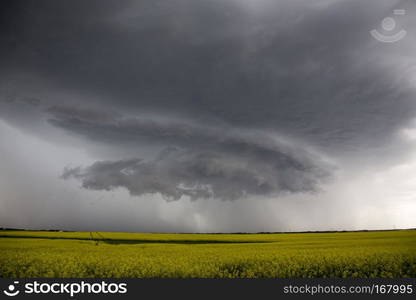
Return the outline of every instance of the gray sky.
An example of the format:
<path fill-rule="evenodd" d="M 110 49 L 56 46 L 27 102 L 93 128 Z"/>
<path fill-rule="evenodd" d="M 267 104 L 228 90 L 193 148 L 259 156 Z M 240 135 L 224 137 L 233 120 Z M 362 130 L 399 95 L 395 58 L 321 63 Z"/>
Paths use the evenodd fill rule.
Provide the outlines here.
<path fill-rule="evenodd" d="M 75 1 L 68 2 L 46 1 L 1 1 L 0 84 L 0 227 L 89 230 L 166 232 L 197 232 L 326 230 L 416 227 L 416 56 L 416 2 L 409 0 L 207 0 Z M 374 28 L 387 37 L 406 29 L 408 35 L 394 43 L 383 43 L 370 36 Z M 396 27 L 389 31 L 381 25 L 386 17 L 394 18 Z M 394 15 L 394 9 L 406 9 L 406 15 Z"/>

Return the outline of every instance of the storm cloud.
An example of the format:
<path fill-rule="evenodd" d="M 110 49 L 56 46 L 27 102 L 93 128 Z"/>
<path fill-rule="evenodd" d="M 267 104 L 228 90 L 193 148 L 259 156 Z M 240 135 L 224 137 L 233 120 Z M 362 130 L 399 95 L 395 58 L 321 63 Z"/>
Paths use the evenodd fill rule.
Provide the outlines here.
<path fill-rule="evenodd" d="M 241 209 L 248 219 L 253 218 L 253 230 L 286 226 L 285 212 L 299 205 L 293 216 L 304 216 L 307 227 L 310 210 L 323 211 L 334 208 L 335 219 L 340 216 L 335 207 L 358 212 L 340 227 L 359 224 L 360 205 L 392 205 L 398 196 L 380 196 L 376 190 L 364 189 L 384 180 L 394 186 L 403 180 L 387 174 L 404 174 L 395 170 L 403 165 L 412 170 L 416 108 L 416 39 L 415 2 L 410 0 L 257 0 L 221 0 L 199 1 L 187 0 L 153 1 L 72 1 L 67 3 L 28 1 L 3 1 L 1 10 L 0 85 L 0 118 L 4 125 L 4 135 L 10 137 L 15 129 L 22 133 L 21 139 L 38 139 L 42 149 L 61 147 L 64 153 L 76 153 L 64 157 L 50 150 L 60 160 L 54 167 L 54 179 L 59 178 L 62 185 L 81 184 L 80 192 L 84 198 L 128 192 L 121 201 L 136 201 L 144 211 L 158 205 L 167 210 L 174 205 L 185 205 L 187 199 L 208 201 L 192 201 L 186 214 L 197 214 L 199 230 L 213 229 L 222 231 L 244 225 L 216 219 L 215 212 L 231 204 L 230 211 Z M 407 37 L 395 44 L 384 44 L 372 38 L 368 31 L 375 29 L 387 35 L 380 24 L 386 16 L 395 17 L 397 28 L 407 29 Z M 24 168 L 37 157 L 27 154 L 14 157 L 11 141 L 5 139 L 3 158 L 15 158 L 15 168 Z M 277 211 L 273 221 L 265 221 L 253 212 L 268 203 Z M 20 178 L 11 176 L 13 164 L 1 170 L 14 187 L 20 186 Z M 30 192 L 35 188 L 27 184 L 27 198 L 18 201 L 41 202 L 42 195 Z M 406 16 L 393 16 L 393 9 L 406 9 Z M 0 198 L 7 203 L 13 192 L 10 188 Z M 399 204 L 413 208 L 408 197 Z M 69 191 L 68 201 L 80 206 Z M 309 223 L 312 227 L 323 218 L 318 218 Z M 7 204 L 16 209 L 24 204 Z M 40 179 L 44 170 L 37 168 Z M 160 209 L 152 213 L 160 217 Z"/>
<path fill-rule="evenodd" d="M 284 192 L 304 192 L 315 191 L 320 183 L 329 175 L 329 164 L 324 162 L 322 158 L 288 142 L 280 141 L 278 137 L 273 138 L 261 132 L 238 131 L 234 128 L 199 126 L 173 121 L 132 118 L 124 118 L 116 114 L 112 117 L 104 112 L 74 109 L 67 107 L 52 107 L 47 110 L 54 116 L 48 121 L 53 125 L 103 143 L 110 142 L 119 143 L 125 147 L 134 147 L 140 153 L 140 145 L 158 145 L 163 149 L 152 161 L 144 161 L 139 158 L 117 161 L 101 161 L 83 169 L 79 167 L 65 170 L 63 178 L 73 177 L 82 180 L 84 188 L 109 190 L 118 187 L 126 187 L 132 195 L 141 195 L 160 192 L 166 199 L 178 200 L 183 196 L 188 196 L 194 200 L 201 198 L 217 198 L 227 200 L 235 200 L 243 197 L 256 195 L 269 196 Z"/>

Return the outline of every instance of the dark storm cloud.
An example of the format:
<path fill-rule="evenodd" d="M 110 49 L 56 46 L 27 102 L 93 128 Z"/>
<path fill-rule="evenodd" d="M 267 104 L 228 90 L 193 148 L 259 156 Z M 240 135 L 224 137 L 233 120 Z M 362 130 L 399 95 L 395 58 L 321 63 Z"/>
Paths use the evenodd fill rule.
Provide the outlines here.
<path fill-rule="evenodd" d="M 363 144 L 379 146 L 415 113 L 413 91 L 398 73 L 410 62 L 401 63 L 385 60 L 386 49 L 372 40 L 367 29 L 376 28 L 384 16 L 397 6 L 410 7 L 410 1 L 287 1 L 262 1 L 258 2 L 225 0 L 205 1 L 176 0 L 172 1 L 128 1 L 117 4 L 111 1 L 72 2 L 61 6 L 52 1 L 16 3 L 12 7 L 22 22 L 18 24 L 5 18 L 5 28 L 2 64 L 5 70 L 33 72 L 55 85 L 95 95 L 89 102 L 134 113 L 148 112 L 161 115 L 183 116 L 204 122 L 222 122 L 232 126 L 276 130 L 299 137 L 319 146 L 341 149 L 359 149 Z"/>
<path fill-rule="evenodd" d="M 159 121 L 135 118 L 111 117 L 104 113 L 61 107 L 53 107 L 48 110 L 55 116 L 49 121 L 54 125 L 102 143 L 113 142 L 127 147 L 131 146 L 136 147 L 139 154 L 142 145 L 159 145 L 162 149 L 158 156 L 150 160 L 135 159 L 116 161 L 99 161 L 86 168 L 67 168 L 63 175 L 64 180 L 73 177 L 82 181 L 83 187 L 98 190 L 108 190 L 119 187 L 127 188 L 132 195 L 159 193 L 167 199 L 177 200 L 184 196 L 188 196 L 192 199 L 205 198 L 214 198 L 228 200 L 238 199 L 247 196 L 268 196 L 283 193 L 309 192 L 316 191 L 330 173 L 329 165 L 318 156 L 292 144 L 286 143 L 259 132 L 238 131 L 232 128 L 203 127 L 176 121 Z"/>
<path fill-rule="evenodd" d="M 234 200 L 249 196 L 275 196 L 282 193 L 295 192 L 295 193 L 316 191 L 317 187 L 328 176 L 327 171 L 309 160 L 301 161 L 296 161 L 282 153 L 274 152 L 274 161 L 260 157 L 244 155 L 231 155 L 227 153 L 207 150 L 195 151 L 187 151 L 174 148 L 167 148 L 157 159 L 150 161 L 144 161 L 137 159 L 112 162 L 100 161 L 86 168 L 69 168 L 64 171 L 63 178 L 67 179 L 73 177 L 82 181 L 82 186 L 89 189 L 100 190 L 109 190 L 120 187 L 124 187 L 133 195 L 141 196 L 147 194 L 160 193 L 166 200 L 178 200 L 183 196 L 187 196 L 194 200 L 202 198 L 213 198 L 225 200 Z"/>
<path fill-rule="evenodd" d="M 331 170 L 320 158 L 291 141 L 295 140 L 336 157 L 346 152 L 353 155 L 366 148 L 384 146 L 416 113 L 413 84 L 403 72 L 414 64 L 414 58 L 396 59 L 414 46 L 412 37 L 387 49 L 368 35 L 393 8 L 411 8 L 414 2 L 377 0 L 289 0 L 275 1 L 223 0 L 203 1 L 183 0 L 161 1 L 141 1 L 73 1 L 63 4 L 52 1 L 36 2 L 12 2 L 8 16 L 3 21 L 1 72 L 6 78 L 0 88 L 1 96 L 20 94 L 26 97 L 27 82 L 35 86 L 42 103 L 48 123 L 55 127 L 84 138 L 85 148 L 90 144 L 98 144 L 104 148 L 128 148 L 138 152 L 132 160 L 122 154 L 115 160 L 99 160 L 89 167 L 66 170 L 65 177 L 77 177 L 89 189 L 127 188 L 134 195 L 158 192 L 174 200 L 185 194 L 191 198 L 210 197 L 233 199 L 246 195 L 273 195 L 282 192 L 314 191 Z M 148 148 L 159 150 L 177 148 L 158 158 L 141 157 L 141 152 Z M 19 119 L 24 113 L 16 109 L 2 118 Z M 26 81 L 12 75 L 26 73 Z M 289 136 L 287 143 L 275 135 Z M 120 172 L 126 168 L 131 171 L 127 174 Z M 38 84 L 30 76 L 41 80 Z"/>
<path fill-rule="evenodd" d="M 416 1 L 412 0 L 112 0 L 67 1 L 39 0 L 1 0 L 0 6 L 0 221 L 4 227 L 51 228 L 75 230 L 202 232 L 363 229 L 370 228 L 414 227 L 415 133 L 414 124 L 409 123 L 416 115 L 416 17 Z M 382 30 L 380 23 L 387 15 L 395 18 L 398 30 L 407 29 L 407 37 L 395 44 L 382 44 L 372 38 L 368 31 L 375 29 Z M 166 200 L 212 198 L 208 201 L 163 201 L 161 194 Z M 406 16 L 392 16 L 392 10 L 406 9 Z"/>

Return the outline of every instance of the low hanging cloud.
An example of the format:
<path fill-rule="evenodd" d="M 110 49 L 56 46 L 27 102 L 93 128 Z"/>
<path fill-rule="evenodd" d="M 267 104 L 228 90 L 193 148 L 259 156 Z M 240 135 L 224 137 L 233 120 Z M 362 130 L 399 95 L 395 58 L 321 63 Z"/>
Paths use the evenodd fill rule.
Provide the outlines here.
<path fill-rule="evenodd" d="M 137 144 L 153 146 L 158 144 L 163 145 L 159 154 L 151 159 L 134 158 L 115 161 L 98 161 L 87 167 L 66 168 L 61 176 L 65 179 L 75 178 L 81 181 L 84 188 L 96 190 L 109 190 L 120 187 L 126 188 L 132 195 L 138 196 L 158 193 L 168 200 L 178 200 L 185 195 L 194 200 L 202 198 L 213 198 L 225 200 L 234 200 L 249 196 L 269 196 L 284 193 L 313 192 L 330 176 L 330 167 L 321 157 L 289 142 L 260 133 L 231 129 L 226 130 L 213 127 L 178 122 L 133 118 L 124 118 L 116 113 L 112 118 L 95 111 L 85 111 L 63 107 L 55 107 L 48 110 L 54 117 L 49 121 L 54 125 L 83 136 L 104 142 L 111 140 L 127 147 L 133 147 Z"/>
<path fill-rule="evenodd" d="M 247 157 L 236 155 L 232 156 L 217 152 L 192 151 L 182 150 L 175 148 L 167 148 L 157 159 L 150 161 L 135 159 L 116 161 L 99 161 L 85 168 L 78 167 L 65 169 L 62 178 L 67 179 L 72 177 L 81 180 L 83 188 L 98 190 L 111 190 L 118 187 L 124 187 L 133 195 L 139 196 L 147 194 L 159 193 L 167 200 L 178 200 L 183 196 L 187 196 L 193 200 L 204 198 L 213 198 L 225 200 L 235 200 L 247 196 L 269 196 L 284 193 L 310 192 L 315 191 L 321 182 L 329 175 L 328 171 L 320 166 L 314 165 L 310 160 L 298 161 L 276 151 L 275 160 L 271 163 L 261 158 Z"/>

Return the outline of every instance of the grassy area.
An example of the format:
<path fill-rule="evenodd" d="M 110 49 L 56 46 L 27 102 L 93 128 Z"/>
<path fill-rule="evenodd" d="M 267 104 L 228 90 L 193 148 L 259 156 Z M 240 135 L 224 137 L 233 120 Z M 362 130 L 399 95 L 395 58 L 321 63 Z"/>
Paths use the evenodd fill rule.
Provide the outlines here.
<path fill-rule="evenodd" d="M 93 236 L 102 240 L 98 243 L 91 241 L 89 232 L 0 231 L 0 277 L 154 277 L 195 278 L 280 277 L 416 277 L 416 230 L 403 231 L 282 234 L 170 234 L 102 233 Z"/>

